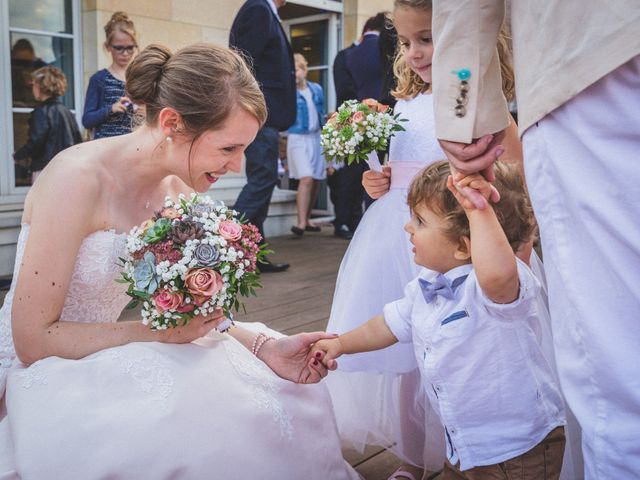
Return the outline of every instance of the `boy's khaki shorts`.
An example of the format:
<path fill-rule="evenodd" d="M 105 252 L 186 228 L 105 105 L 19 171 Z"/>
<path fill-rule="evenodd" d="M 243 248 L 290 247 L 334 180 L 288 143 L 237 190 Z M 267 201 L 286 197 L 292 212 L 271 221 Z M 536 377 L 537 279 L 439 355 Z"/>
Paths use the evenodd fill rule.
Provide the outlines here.
<path fill-rule="evenodd" d="M 565 444 L 564 427 L 558 427 L 551 431 L 544 440 L 527 452 L 514 458 L 498 464 L 476 467 L 463 472 L 446 460 L 442 474 L 438 476 L 436 480 L 558 480 L 562 466 Z"/>

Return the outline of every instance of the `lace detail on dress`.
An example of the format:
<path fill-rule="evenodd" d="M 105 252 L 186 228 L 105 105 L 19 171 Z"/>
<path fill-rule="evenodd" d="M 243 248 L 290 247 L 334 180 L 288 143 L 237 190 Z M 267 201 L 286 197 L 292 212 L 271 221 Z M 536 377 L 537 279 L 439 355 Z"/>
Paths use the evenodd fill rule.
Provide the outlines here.
<path fill-rule="evenodd" d="M 69 289 L 60 318 L 64 321 L 90 322 L 115 322 L 128 302 L 126 294 L 126 286 L 115 281 L 120 275 L 119 257 L 123 254 L 125 247 L 125 235 L 116 233 L 112 231 L 98 231 L 87 237 L 80 247 Z"/>
<path fill-rule="evenodd" d="M 0 311 L 0 399 L 5 391 L 9 368 L 10 368 L 16 356 L 12 335 L 11 318 L 11 311 L 15 288 L 15 282 L 12 282 L 10 288 L 5 297 L 3 305 Z M 17 278 L 25 247 L 28 234 L 28 225 L 23 225 L 18 238 L 16 250 L 16 257 L 14 266 L 13 279 Z"/>
<path fill-rule="evenodd" d="M 43 373 L 40 362 L 34 362 L 31 366 L 16 373 L 15 374 L 15 378 L 19 379 L 21 387 L 28 389 L 35 385 L 39 385 L 44 386 L 48 384 L 47 379 L 45 374 Z"/>
<path fill-rule="evenodd" d="M 119 276 L 118 258 L 124 253 L 126 235 L 110 230 L 94 232 L 84 239 L 79 250 L 73 274 L 60 318 L 64 321 L 99 322 L 115 322 L 127 303 L 126 286 L 115 281 Z M 0 399 L 5 390 L 8 372 L 16 356 L 12 335 L 11 322 L 11 311 L 15 288 L 15 281 L 6 296 L 0 312 Z M 17 244 L 16 255 L 13 278 L 17 280 L 30 226 L 23 223 Z M 36 364 L 24 371 L 29 372 Z"/>
<path fill-rule="evenodd" d="M 108 357 L 115 361 L 116 365 L 120 368 L 121 373 L 128 375 L 137 385 L 142 392 L 148 395 L 150 404 L 155 408 L 159 407 L 166 410 L 168 404 L 167 399 L 173 391 L 174 381 L 174 377 L 168 364 L 161 356 L 156 354 L 146 353 L 140 356 L 136 355 L 127 355 L 118 350 L 111 349 L 103 352 L 100 354 Z"/>
<path fill-rule="evenodd" d="M 435 127 L 435 118 L 432 95 L 426 92 L 408 100 L 398 100 L 394 111 L 410 121 L 403 124 L 405 131 L 397 132 L 390 142 L 389 162 L 400 161 L 424 162 L 425 166 L 439 160 L 445 160 L 446 156 L 438 143 Z"/>
<path fill-rule="evenodd" d="M 225 339 L 222 343 L 227 353 L 230 362 L 236 371 L 246 382 L 252 389 L 252 398 L 259 408 L 272 412 L 274 421 L 278 424 L 281 436 L 290 440 L 293 436 L 292 416 L 284 409 L 282 404 L 279 400 L 279 387 L 273 377 L 273 372 L 260 360 L 252 355 L 248 356 L 245 347 L 234 341 Z"/>

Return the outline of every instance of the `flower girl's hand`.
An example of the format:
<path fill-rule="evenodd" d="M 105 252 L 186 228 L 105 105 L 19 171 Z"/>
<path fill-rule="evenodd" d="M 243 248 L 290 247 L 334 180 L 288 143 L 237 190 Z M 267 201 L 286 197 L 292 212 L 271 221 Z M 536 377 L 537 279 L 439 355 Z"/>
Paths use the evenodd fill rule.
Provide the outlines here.
<path fill-rule="evenodd" d="M 377 172 L 372 170 L 368 170 L 363 173 L 362 182 L 366 192 L 371 198 L 375 199 L 379 198 L 389 191 L 390 187 L 391 168 L 385 165 L 382 172 Z"/>
<path fill-rule="evenodd" d="M 315 332 L 311 333 L 303 333 L 278 339 L 278 340 L 265 342 L 258 355 L 279 377 L 298 383 L 317 383 L 329 372 L 323 363 L 311 356 L 311 351 L 315 343 L 323 339 L 335 338 L 335 335 L 322 332 Z"/>
<path fill-rule="evenodd" d="M 224 314 L 221 309 L 217 309 L 214 313 L 206 316 L 197 315 L 185 326 L 167 329 L 160 332 L 162 336 L 161 341 L 165 343 L 189 343 L 206 335 L 210 331 L 215 328 L 225 320 Z"/>

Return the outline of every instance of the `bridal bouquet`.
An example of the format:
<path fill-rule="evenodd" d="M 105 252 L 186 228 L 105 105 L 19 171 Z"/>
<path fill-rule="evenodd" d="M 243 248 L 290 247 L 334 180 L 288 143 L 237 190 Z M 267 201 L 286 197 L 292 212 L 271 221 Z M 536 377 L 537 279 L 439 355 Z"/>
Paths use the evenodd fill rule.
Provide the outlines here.
<path fill-rule="evenodd" d="M 405 130 L 400 123 L 406 120 L 399 118 L 399 114 L 393 115 L 388 105 L 384 105 L 373 99 L 366 99 L 361 102 L 354 100 L 349 100 L 343 103 L 331 116 L 323 127 L 321 135 L 321 144 L 325 155 L 328 160 L 346 161 L 349 165 L 355 161 L 366 161 L 372 170 L 380 171 L 381 169 L 376 152 L 380 150 L 386 150 L 390 139 L 396 132 Z"/>
<path fill-rule="evenodd" d="M 228 208 L 221 202 L 215 202 L 208 197 L 192 194 L 190 200 L 181 195 L 176 203 L 167 197 L 163 208 L 140 226 L 134 227 L 127 236 L 125 257 L 121 258 L 123 269 L 121 282 L 129 285 L 127 293 L 133 300 L 128 304 L 131 308 L 142 302 L 142 321 L 156 331 L 187 324 L 196 315 L 207 315 L 220 308 L 230 320 L 232 307 L 237 311 L 241 305 L 237 295 L 255 295 L 254 288 L 260 287 L 256 267 L 266 253 L 260 245 L 261 235 L 254 225 L 240 221 L 236 212 Z"/>

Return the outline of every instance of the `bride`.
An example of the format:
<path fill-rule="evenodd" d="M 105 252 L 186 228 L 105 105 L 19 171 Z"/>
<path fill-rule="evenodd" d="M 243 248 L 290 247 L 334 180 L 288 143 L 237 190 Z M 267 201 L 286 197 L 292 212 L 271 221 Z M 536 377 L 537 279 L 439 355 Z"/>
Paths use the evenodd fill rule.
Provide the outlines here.
<path fill-rule="evenodd" d="M 132 63 L 127 70 L 127 90 L 132 101 L 146 107 L 146 124 L 131 134 L 82 144 L 58 154 L 28 193 L 17 251 L 13 283 L 0 314 L 0 430 L 0 478 L 47 479 L 69 478 L 238 479 L 349 479 L 358 477 L 342 457 L 330 400 L 324 386 L 295 384 L 317 382 L 327 373 L 323 366 L 309 357 L 309 345 L 328 334 L 304 334 L 285 338 L 261 324 L 246 324 L 222 335 L 211 329 L 222 320 L 221 314 L 196 318 L 186 327 L 155 333 L 138 321 L 115 322 L 127 301 L 123 285 L 114 281 L 119 277 L 118 257 L 124 252 L 126 232 L 150 217 L 166 196 L 193 191 L 204 192 L 228 171 L 239 171 L 242 155 L 266 118 L 265 102 L 254 78 L 240 57 L 227 49 L 199 43 L 172 54 L 162 46 L 149 46 Z M 249 350 L 260 331 L 279 339 L 265 342 L 256 357 Z"/>

